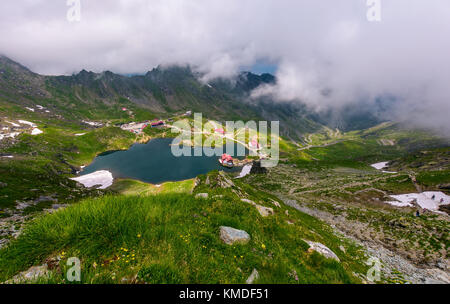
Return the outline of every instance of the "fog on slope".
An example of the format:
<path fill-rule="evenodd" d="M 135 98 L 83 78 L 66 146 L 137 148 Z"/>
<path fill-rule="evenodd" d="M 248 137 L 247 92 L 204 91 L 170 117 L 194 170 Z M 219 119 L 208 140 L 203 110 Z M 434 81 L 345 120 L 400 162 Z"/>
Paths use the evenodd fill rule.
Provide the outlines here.
<path fill-rule="evenodd" d="M 334 1 L 330 0 L 240 1 L 236 0 L 222 1 L 200 0 L 195 1 L 165 0 L 144 1 L 140 0 L 112 0 L 81 1 L 81 22 L 68 22 L 66 1 L 52 0 L 18 0 L 13 2 L 1 1 L 0 6 L 0 52 L 22 63 L 37 72 L 50 74 L 71 73 L 84 69 L 96 71 L 110 70 L 120 73 L 142 73 L 159 64 L 190 64 L 205 75 L 204 82 L 216 77 L 234 77 L 241 66 L 249 66 L 262 60 L 277 64 L 277 84 L 259 87 L 252 96 L 266 96 L 282 102 L 301 102 L 318 111 L 338 110 L 355 104 L 364 105 L 369 109 L 386 96 L 396 100 L 385 113 L 387 119 L 403 120 L 417 125 L 436 128 L 449 133 L 450 91 L 450 61 L 448 54 L 450 47 L 450 3 L 446 0 L 413 0 L 381 1 L 381 22 L 369 22 L 366 17 L 368 8 L 365 0 Z"/>

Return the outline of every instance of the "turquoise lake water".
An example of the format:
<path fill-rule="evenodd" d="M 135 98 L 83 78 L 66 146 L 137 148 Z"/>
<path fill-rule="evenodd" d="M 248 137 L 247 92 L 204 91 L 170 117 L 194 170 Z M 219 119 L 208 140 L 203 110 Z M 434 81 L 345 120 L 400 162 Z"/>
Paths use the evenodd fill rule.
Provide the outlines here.
<path fill-rule="evenodd" d="M 80 175 L 85 175 L 100 170 L 107 170 L 111 172 L 114 178 L 130 178 L 154 184 L 157 184 L 168 181 L 177 181 L 189 179 L 214 170 L 221 170 L 229 172 L 241 171 L 238 167 L 230 169 L 222 167 L 218 162 L 218 156 L 187 156 L 175 157 L 172 153 L 170 145 L 174 139 L 155 139 L 145 144 L 135 144 L 129 150 L 123 151 L 117 151 L 104 153 L 96 157 L 93 162 L 82 171 Z M 235 152 L 237 146 L 235 144 Z"/>

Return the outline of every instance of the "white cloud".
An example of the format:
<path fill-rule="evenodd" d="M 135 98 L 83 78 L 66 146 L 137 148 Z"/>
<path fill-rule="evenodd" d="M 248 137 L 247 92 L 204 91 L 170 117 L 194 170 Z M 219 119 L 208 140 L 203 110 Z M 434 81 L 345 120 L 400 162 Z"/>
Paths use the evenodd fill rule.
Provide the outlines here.
<path fill-rule="evenodd" d="M 66 18 L 68 8 L 64 0 L 17 0 L 0 2 L 0 52 L 22 63 L 37 72 L 49 74 L 70 74 L 84 68 L 98 72 L 106 70 L 122 73 L 144 72 L 159 64 L 190 64 L 206 74 L 204 80 L 219 76 L 234 76 L 240 66 L 248 66 L 262 59 L 278 63 L 278 86 L 262 88 L 253 94 L 268 94 L 280 100 L 300 100 L 318 109 L 331 106 L 338 106 L 362 100 L 366 102 L 382 95 L 392 95 L 401 100 L 396 109 L 397 118 L 417 116 L 417 121 L 450 130 L 450 123 L 447 117 L 450 112 L 450 60 L 448 54 L 450 50 L 450 4 L 447 0 L 382 0 L 381 22 L 368 22 L 366 0 L 337 1 L 333 0 L 245 0 L 188 0 L 81 0 L 81 22 L 68 22 Z"/>

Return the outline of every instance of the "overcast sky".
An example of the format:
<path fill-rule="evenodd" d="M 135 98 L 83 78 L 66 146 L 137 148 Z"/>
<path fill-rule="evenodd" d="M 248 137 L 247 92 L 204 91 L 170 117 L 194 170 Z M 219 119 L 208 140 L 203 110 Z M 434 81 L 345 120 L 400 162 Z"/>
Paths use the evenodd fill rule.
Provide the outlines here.
<path fill-rule="evenodd" d="M 219 76 L 231 77 L 244 66 L 260 65 L 277 66 L 276 74 L 279 80 L 277 86 L 260 88 L 253 95 L 269 95 L 281 101 L 300 100 L 318 109 L 361 101 L 369 101 L 381 96 L 394 96 L 400 101 L 394 112 L 397 117 L 414 120 L 450 131 L 450 0 L 381 0 L 381 22 L 368 22 L 366 0 L 142 0 L 81 0 L 81 21 L 68 22 L 66 0 L 17 0 L 0 2 L 0 52 L 37 72 L 45 74 L 71 74 L 83 69 L 99 72 L 109 70 L 119 73 L 142 73 L 160 64 L 190 64 L 206 75 L 204 80 Z"/>

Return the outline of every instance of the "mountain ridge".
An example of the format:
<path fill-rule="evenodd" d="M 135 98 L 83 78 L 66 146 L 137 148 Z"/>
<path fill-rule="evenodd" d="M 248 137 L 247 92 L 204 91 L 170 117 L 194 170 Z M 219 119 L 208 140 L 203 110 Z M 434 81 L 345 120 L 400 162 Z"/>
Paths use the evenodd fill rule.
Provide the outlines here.
<path fill-rule="evenodd" d="M 201 80 L 202 75 L 192 70 L 190 66 L 174 65 L 154 68 L 142 75 L 125 76 L 109 71 L 97 73 L 83 69 L 75 75 L 48 76 L 35 73 L 24 66 L 2 55 L 0 62 L 0 100 L 16 106 L 29 107 L 38 104 L 50 105 L 61 118 L 71 120 L 94 119 L 127 119 L 120 110 L 123 107 L 130 108 L 135 112 L 148 113 L 143 115 L 150 117 L 190 110 L 203 113 L 205 117 L 220 120 L 271 120 L 280 121 L 280 131 L 282 135 L 301 141 L 305 134 L 320 131 L 324 126 L 345 129 L 349 127 L 366 128 L 377 124 L 381 121 L 366 111 L 360 111 L 349 118 L 345 118 L 345 108 L 338 116 L 342 118 L 338 124 L 327 118 L 327 114 L 316 113 L 303 103 L 282 103 L 267 97 L 253 99 L 250 92 L 262 85 L 275 85 L 277 80 L 275 76 L 268 73 L 258 75 L 248 71 L 242 72 L 232 79 L 216 78 L 206 83 Z M 361 123 L 354 126 L 347 122 L 356 116 L 362 116 L 357 120 Z"/>

